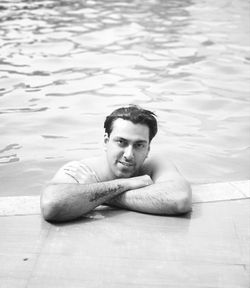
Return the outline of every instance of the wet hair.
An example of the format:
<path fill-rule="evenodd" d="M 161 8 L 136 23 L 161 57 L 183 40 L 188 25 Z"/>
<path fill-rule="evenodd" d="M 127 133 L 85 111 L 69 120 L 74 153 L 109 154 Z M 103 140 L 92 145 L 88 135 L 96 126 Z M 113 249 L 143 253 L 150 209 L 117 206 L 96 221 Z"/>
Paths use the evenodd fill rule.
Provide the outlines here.
<path fill-rule="evenodd" d="M 158 128 L 157 129 L 157 124 L 156 115 L 152 112 L 148 110 L 146 110 L 136 105 L 130 105 L 128 106 L 119 108 L 113 111 L 110 115 L 106 117 L 104 124 L 105 131 L 109 137 L 111 133 L 113 128 L 113 123 L 116 119 L 120 118 L 126 120 L 128 120 L 135 124 L 140 124 L 145 125 L 149 127 L 149 143 L 153 139 L 157 132 Z"/>

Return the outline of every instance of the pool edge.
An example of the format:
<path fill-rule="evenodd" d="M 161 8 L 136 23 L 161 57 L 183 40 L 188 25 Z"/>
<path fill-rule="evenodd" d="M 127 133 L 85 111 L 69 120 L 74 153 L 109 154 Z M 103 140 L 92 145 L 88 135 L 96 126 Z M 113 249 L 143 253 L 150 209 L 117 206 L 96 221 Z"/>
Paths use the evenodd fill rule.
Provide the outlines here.
<path fill-rule="evenodd" d="M 250 180 L 242 180 L 244 181 L 239 181 L 216 183 L 202 184 L 192 185 L 193 196 L 192 200 L 193 204 L 207 203 L 211 202 L 226 201 L 245 199 L 250 198 Z M 0 197 L 0 216 L 14 216 L 29 215 L 40 214 L 40 195 L 36 196 L 8 196 Z"/>

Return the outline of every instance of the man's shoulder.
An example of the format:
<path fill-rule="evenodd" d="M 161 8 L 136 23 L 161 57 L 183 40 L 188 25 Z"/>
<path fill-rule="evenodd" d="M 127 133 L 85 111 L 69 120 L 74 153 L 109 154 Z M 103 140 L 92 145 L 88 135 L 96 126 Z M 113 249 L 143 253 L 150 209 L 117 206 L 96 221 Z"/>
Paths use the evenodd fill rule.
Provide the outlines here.
<path fill-rule="evenodd" d="M 146 174 L 152 177 L 154 174 L 156 170 L 158 170 L 159 165 L 158 161 L 159 161 L 157 157 L 153 156 L 152 156 L 148 158 L 144 161 L 144 162 L 141 168 L 139 173 L 140 175 L 144 175 Z"/>
<path fill-rule="evenodd" d="M 172 171 L 176 169 L 174 164 L 173 163 L 170 159 L 170 158 L 164 155 L 154 154 L 156 155 L 151 156 L 150 158 L 146 159 L 142 167 L 140 175 L 141 174 L 146 174 L 152 177 L 160 173 L 167 173 Z"/>
<path fill-rule="evenodd" d="M 57 172 L 51 181 L 51 182 L 56 183 L 80 183 L 85 184 L 98 182 L 99 180 L 95 170 L 92 169 L 92 164 L 91 166 L 92 161 L 94 164 L 94 159 L 89 158 L 91 159 L 77 160 L 68 162 L 61 167 Z"/>

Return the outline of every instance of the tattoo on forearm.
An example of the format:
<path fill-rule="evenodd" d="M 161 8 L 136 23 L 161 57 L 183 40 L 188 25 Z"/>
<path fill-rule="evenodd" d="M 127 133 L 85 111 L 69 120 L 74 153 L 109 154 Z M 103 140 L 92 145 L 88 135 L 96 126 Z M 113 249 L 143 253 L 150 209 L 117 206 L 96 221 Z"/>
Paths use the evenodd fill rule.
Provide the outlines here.
<path fill-rule="evenodd" d="M 93 202 L 105 197 L 116 192 L 122 192 L 123 186 L 119 184 L 116 185 L 111 187 L 106 187 L 106 185 L 104 186 L 102 191 L 98 191 L 94 192 L 91 198 L 90 197 L 90 202 Z"/>

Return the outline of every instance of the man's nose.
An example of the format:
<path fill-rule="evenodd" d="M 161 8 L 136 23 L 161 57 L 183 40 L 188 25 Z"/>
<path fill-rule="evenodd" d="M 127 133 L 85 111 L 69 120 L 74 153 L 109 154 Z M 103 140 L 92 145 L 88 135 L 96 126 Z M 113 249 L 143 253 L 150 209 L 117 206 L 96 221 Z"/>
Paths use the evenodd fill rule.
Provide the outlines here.
<path fill-rule="evenodd" d="M 133 147 L 132 145 L 128 145 L 125 149 L 124 153 L 124 157 L 128 160 L 129 160 L 133 159 L 134 155 L 133 151 Z"/>

